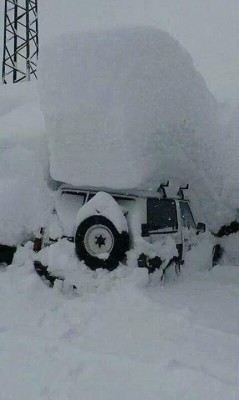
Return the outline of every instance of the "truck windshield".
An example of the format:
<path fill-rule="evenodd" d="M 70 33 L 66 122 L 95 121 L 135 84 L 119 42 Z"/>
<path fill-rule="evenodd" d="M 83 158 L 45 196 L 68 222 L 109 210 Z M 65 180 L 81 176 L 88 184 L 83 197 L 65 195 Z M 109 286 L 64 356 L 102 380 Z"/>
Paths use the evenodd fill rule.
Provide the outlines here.
<path fill-rule="evenodd" d="M 172 230 L 174 231 L 178 229 L 177 214 L 176 209 L 176 205 L 174 200 L 169 199 L 147 198 L 147 220 L 149 229 L 156 230 L 163 230 L 165 231 Z"/>

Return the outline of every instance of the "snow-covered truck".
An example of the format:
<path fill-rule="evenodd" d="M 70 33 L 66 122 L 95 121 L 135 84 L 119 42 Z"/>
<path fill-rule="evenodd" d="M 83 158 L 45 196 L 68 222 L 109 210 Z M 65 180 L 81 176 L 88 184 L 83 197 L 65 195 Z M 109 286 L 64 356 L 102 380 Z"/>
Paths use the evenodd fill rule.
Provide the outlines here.
<path fill-rule="evenodd" d="M 77 256 L 92 268 L 102 266 L 112 270 L 124 257 L 130 246 L 135 248 L 135 239 L 130 240 L 133 231 L 126 216 L 131 212 L 122 210 L 115 198 L 121 196 L 130 204 L 143 204 L 139 220 L 138 238 L 149 236 L 145 243 L 153 243 L 157 235 L 174 238 L 175 255 L 171 251 L 168 262 L 175 258 L 181 262 L 186 241 L 182 234 L 183 220 L 182 207 L 188 207 L 186 213 L 191 219 L 189 226 L 195 233 L 205 229 L 204 225 L 196 225 L 190 209 L 189 202 L 172 196 L 169 201 L 161 196 L 157 190 L 159 183 L 168 179 L 176 186 L 189 181 L 193 189 L 190 194 L 196 215 L 211 216 L 215 210 L 214 189 L 210 190 L 211 184 L 217 186 L 217 176 L 210 152 L 210 132 L 217 130 L 215 119 L 216 103 L 200 74 L 195 70 L 191 57 L 169 34 L 153 28 L 134 28 L 100 32 L 83 33 L 62 36 L 41 50 L 39 82 L 42 109 L 44 114 L 49 149 L 51 178 L 56 182 L 67 184 L 74 193 L 85 193 L 83 203 L 74 207 L 74 232 L 70 234 L 47 235 L 44 229 L 43 242 L 54 241 L 63 236 L 74 237 Z M 100 208 L 100 216 L 108 219 L 114 228 L 95 221 L 89 227 L 85 221 L 93 217 L 86 212 L 95 200 L 88 197 L 101 191 L 108 195 L 95 206 L 95 217 Z M 168 220 L 164 228 L 154 225 L 154 232 L 143 228 L 149 223 L 151 208 L 147 206 L 155 201 L 155 219 Z M 121 250 L 115 261 L 111 255 L 122 232 L 126 233 L 118 246 Z M 118 228 L 113 216 L 118 213 L 121 223 Z M 109 209 L 113 212 L 111 216 L 102 214 L 102 209 Z M 150 267 L 148 259 L 156 259 L 143 252 L 147 259 L 143 261 Z M 166 204 L 172 208 L 169 216 L 165 210 Z M 64 188 L 59 191 L 61 197 L 67 193 Z M 161 262 L 168 257 L 157 254 Z M 167 234 L 172 220 L 171 236 Z M 118 235 L 111 233 L 116 228 Z M 87 226 L 83 229 L 84 221 Z"/>
<path fill-rule="evenodd" d="M 121 263 L 127 263 L 129 251 L 133 251 L 139 267 L 148 269 L 150 274 L 157 269 L 161 269 L 162 277 L 171 265 L 178 275 L 187 253 L 193 246 L 197 246 L 199 235 L 207 230 L 204 223 L 196 223 L 189 202 L 184 195 L 184 191 L 188 186 L 184 188 L 180 187 L 176 197 L 168 197 L 166 191 L 167 185 L 161 184 L 157 191 L 135 190 L 110 190 L 106 188 L 104 192 L 91 188 L 78 188 L 71 186 L 63 186 L 58 190 L 52 222 L 48 227 L 42 228 L 39 235 L 34 244 L 34 248 L 37 253 L 35 260 L 35 267 L 38 273 L 44 276 L 53 283 L 56 277 L 67 275 L 68 266 L 60 272 L 56 265 L 57 261 L 50 258 L 48 253 L 49 246 L 55 246 L 59 240 L 65 247 L 65 240 L 72 242 L 78 259 L 82 261 L 91 269 L 103 268 L 112 271 Z M 212 240 L 210 259 L 206 260 L 207 255 L 204 253 L 205 263 L 209 261 L 209 268 L 216 263 L 218 256 L 218 248 Z M 48 271 L 48 262 L 52 263 L 54 274 Z"/>

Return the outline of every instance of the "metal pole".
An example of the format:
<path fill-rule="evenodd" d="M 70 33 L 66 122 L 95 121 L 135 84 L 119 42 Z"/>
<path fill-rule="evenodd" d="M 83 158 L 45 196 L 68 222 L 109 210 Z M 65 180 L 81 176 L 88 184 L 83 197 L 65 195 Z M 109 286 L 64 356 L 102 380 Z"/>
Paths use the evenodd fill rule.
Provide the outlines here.
<path fill-rule="evenodd" d="M 30 32 L 29 15 L 29 0 L 26 0 L 26 73 L 27 81 L 30 81 Z"/>
<path fill-rule="evenodd" d="M 4 38 L 3 53 L 2 70 L 2 83 L 5 84 L 7 83 L 5 79 L 6 67 L 5 68 L 6 51 L 6 35 L 7 17 L 7 0 L 5 0 L 5 5 L 4 22 Z"/>
<path fill-rule="evenodd" d="M 18 4 L 18 0 L 15 0 L 14 9 L 14 67 L 15 67 L 13 71 L 13 82 L 16 82 L 17 78 L 17 65 L 18 59 L 17 55 L 18 55 L 17 51 L 18 39 Z"/>
<path fill-rule="evenodd" d="M 36 30 L 36 44 L 37 58 L 38 60 L 39 50 L 39 42 L 38 27 L 39 29 L 38 22 L 38 4 L 37 0 L 35 4 L 36 16 L 35 28 Z"/>

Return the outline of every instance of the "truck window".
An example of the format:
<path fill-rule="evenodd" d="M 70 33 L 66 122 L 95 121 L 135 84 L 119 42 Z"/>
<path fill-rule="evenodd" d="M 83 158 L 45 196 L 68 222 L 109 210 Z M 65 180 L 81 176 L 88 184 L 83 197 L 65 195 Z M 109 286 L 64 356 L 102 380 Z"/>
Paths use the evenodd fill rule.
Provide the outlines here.
<path fill-rule="evenodd" d="M 149 229 L 156 230 L 163 230 L 165 231 L 172 230 L 174 231 L 178 229 L 177 214 L 176 209 L 176 205 L 174 200 L 169 199 L 147 198 L 147 220 Z"/>
<path fill-rule="evenodd" d="M 195 229 L 196 227 L 196 225 L 191 211 L 190 207 L 188 203 L 184 201 L 180 201 L 180 211 L 183 228 L 184 227 L 188 229 L 192 228 Z"/>

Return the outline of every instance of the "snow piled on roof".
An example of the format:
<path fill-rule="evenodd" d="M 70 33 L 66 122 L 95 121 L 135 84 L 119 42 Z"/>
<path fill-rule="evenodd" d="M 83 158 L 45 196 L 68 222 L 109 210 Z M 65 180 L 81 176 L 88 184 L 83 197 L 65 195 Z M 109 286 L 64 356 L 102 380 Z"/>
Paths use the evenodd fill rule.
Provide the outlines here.
<path fill-rule="evenodd" d="M 218 108 L 202 77 L 195 69 L 190 55 L 168 34 L 160 30 L 152 28 L 126 28 L 111 31 L 94 33 L 78 33 L 61 36 L 41 50 L 40 84 L 41 104 L 45 119 L 50 151 L 50 171 L 54 179 L 76 185 L 87 185 L 119 188 L 150 187 L 158 185 L 163 180 L 168 179 L 178 184 L 190 183 L 194 190 L 192 194 L 197 201 L 199 214 L 203 208 L 205 215 L 215 216 L 217 201 L 222 189 L 220 158 L 214 140 L 218 127 Z"/>

